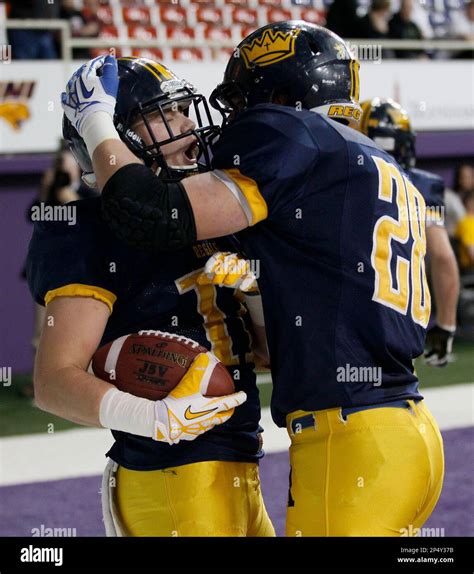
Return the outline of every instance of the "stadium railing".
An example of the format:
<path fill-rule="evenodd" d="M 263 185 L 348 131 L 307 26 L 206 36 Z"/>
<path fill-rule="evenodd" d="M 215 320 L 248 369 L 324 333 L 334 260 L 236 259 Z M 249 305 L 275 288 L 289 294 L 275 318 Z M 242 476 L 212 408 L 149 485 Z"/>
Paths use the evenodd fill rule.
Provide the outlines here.
<path fill-rule="evenodd" d="M 230 49 L 235 48 L 236 44 L 235 40 L 175 39 L 162 40 L 162 39 L 110 38 L 95 37 L 91 38 L 80 38 L 72 37 L 69 23 L 63 20 L 17 19 L 5 19 L 2 26 L 7 29 L 42 29 L 59 30 L 61 34 L 61 57 L 65 60 L 71 60 L 73 48 L 108 49 L 112 48 L 121 49 L 144 48 L 152 49 L 175 48 L 221 48 Z M 376 40 L 359 38 L 346 40 L 352 45 L 366 48 L 370 54 L 370 48 L 375 46 L 379 49 L 398 50 L 421 50 L 428 51 L 439 50 L 445 52 L 469 51 L 474 49 L 474 42 L 463 40 L 396 40 L 390 39 Z"/>

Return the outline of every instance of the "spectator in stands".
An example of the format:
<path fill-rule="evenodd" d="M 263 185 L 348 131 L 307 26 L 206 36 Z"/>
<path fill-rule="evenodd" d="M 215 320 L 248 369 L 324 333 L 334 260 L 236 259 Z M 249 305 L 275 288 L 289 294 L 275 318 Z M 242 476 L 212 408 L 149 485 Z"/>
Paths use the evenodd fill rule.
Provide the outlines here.
<path fill-rule="evenodd" d="M 101 4 L 100 0 L 83 0 L 83 12 L 86 13 L 92 13 L 96 12 L 99 8 Z"/>
<path fill-rule="evenodd" d="M 96 37 L 99 35 L 100 27 L 100 23 L 95 12 L 93 11 L 82 12 L 76 9 L 74 0 L 62 0 L 61 4 L 60 17 L 62 19 L 68 20 L 70 24 L 72 36 L 81 38 Z M 90 51 L 86 48 L 73 49 L 73 59 L 90 59 Z"/>
<path fill-rule="evenodd" d="M 60 148 L 56 154 L 53 166 L 44 173 L 41 185 L 39 201 L 47 203 L 49 205 L 60 205 L 80 199 L 80 197 L 77 192 L 81 183 L 81 171 L 78 165 L 66 144 L 62 142 Z"/>
<path fill-rule="evenodd" d="M 390 0 L 372 0 L 371 7 L 367 15 L 359 20 L 358 25 L 360 36 L 362 38 L 375 38 L 380 39 L 387 38 L 389 30 L 390 9 L 391 5 Z"/>
<path fill-rule="evenodd" d="M 464 196 L 470 193 L 474 192 L 474 168 L 469 164 L 461 164 L 458 168 L 455 176 L 454 189 L 445 189 L 446 227 L 451 238 L 454 239 L 457 227 L 460 220 L 464 217 L 466 212 L 463 200 Z"/>
<path fill-rule="evenodd" d="M 415 1 L 417 2 L 414 2 L 411 20 L 417 25 L 424 39 L 430 39 L 434 37 L 434 32 L 432 24 L 430 20 L 430 13 L 434 11 L 433 5 L 428 2 Z M 392 13 L 396 13 L 400 11 L 401 4 L 403 0 L 392 0 L 391 7 L 392 5 Z"/>
<path fill-rule="evenodd" d="M 389 37 L 393 39 L 414 40 L 420 40 L 424 38 L 419 27 L 413 20 L 413 0 L 401 0 L 400 9 L 389 22 Z M 394 55 L 398 58 L 404 59 L 411 59 L 423 57 L 427 57 L 426 52 L 419 50 L 396 50 Z"/>
<path fill-rule="evenodd" d="M 456 231 L 455 236 L 459 243 L 459 258 L 460 268 L 462 273 L 470 273 L 474 272 L 474 191 L 472 191 L 464 197 L 464 204 L 466 211 L 466 215 L 459 222 Z"/>
<path fill-rule="evenodd" d="M 358 0 L 334 0 L 327 13 L 326 22 L 326 26 L 331 30 L 343 38 L 358 38 L 360 33 L 359 26 L 359 19 L 357 13 L 357 9 L 359 4 Z"/>
<path fill-rule="evenodd" d="M 12 59 L 58 59 L 58 54 L 54 40 L 55 36 L 54 32 L 50 30 L 24 29 L 9 29 L 8 34 L 10 43 L 12 47 Z M 9 4 L 10 8 L 9 15 L 9 19 L 54 19 L 59 17 L 59 4 L 56 2 L 51 3 L 47 2 L 39 2 L 36 0 L 16 0 Z"/>
<path fill-rule="evenodd" d="M 474 0 L 470 0 L 465 6 L 464 10 L 453 11 L 451 15 L 451 22 L 448 33 L 450 37 L 454 39 L 464 39 L 470 41 L 474 41 Z"/>
<path fill-rule="evenodd" d="M 457 192 L 462 196 L 474 192 L 474 167 L 471 165 L 466 163 L 459 166 L 456 173 L 454 187 Z"/>
<path fill-rule="evenodd" d="M 454 39 L 463 39 L 472 42 L 474 41 L 474 0 L 470 0 L 466 5 L 464 10 L 459 10 L 452 13 L 451 22 L 448 32 L 449 36 Z M 472 59 L 474 55 L 474 50 L 470 49 L 452 54 L 452 57 L 459 59 Z"/>

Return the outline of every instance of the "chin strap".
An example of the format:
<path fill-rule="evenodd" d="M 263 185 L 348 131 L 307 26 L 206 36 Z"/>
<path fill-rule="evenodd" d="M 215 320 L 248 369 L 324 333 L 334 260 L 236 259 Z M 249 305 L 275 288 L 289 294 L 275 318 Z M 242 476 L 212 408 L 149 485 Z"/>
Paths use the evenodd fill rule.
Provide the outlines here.
<path fill-rule="evenodd" d="M 193 175 L 200 173 L 198 163 L 190 165 L 183 166 L 179 166 L 169 165 L 168 168 L 170 175 L 173 179 L 177 178 L 176 179 L 180 180 Z"/>

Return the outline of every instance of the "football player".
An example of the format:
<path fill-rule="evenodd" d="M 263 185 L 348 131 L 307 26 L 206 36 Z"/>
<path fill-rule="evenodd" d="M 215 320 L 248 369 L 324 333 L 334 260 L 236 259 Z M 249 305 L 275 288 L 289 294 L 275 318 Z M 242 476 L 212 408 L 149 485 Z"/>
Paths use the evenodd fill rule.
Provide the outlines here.
<path fill-rule="evenodd" d="M 388 152 L 408 174 L 411 180 L 424 197 L 427 207 L 426 238 L 436 310 L 436 321 L 427 332 L 425 357 L 428 364 L 440 367 L 446 366 L 451 352 L 456 328 L 456 314 L 459 291 L 459 272 L 457 262 L 443 221 L 444 205 L 444 182 L 438 175 L 416 168 L 416 155 L 415 151 L 416 135 L 412 129 L 407 112 L 397 103 L 390 99 L 375 98 L 362 104 L 363 114 L 359 127 L 360 131 L 372 139 L 382 149 Z"/>
<path fill-rule="evenodd" d="M 247 312 L 231 291 L 198 285 L 196 280 L 209 256 L 227 245 L 226 240 L 197 242 L 174 253 L 142 253 L 119 242 L 108 229 L 100 215 L 100 199 L 94 198 L 69 204 L 76 212 L 77 225 L 47 221 L 37 225 L 28 250 L 28 280 L 36 302 L 47 306 L 47 317 L 38 351 L 34 378 L 37 404 L 41 408 L 78 423 L 112 429 L 115 441 L 108 454 L 110 458 L 103 480 L 103 511 L 108 534 L 139 536 L 273 536 L 274 531 L 263 504 L 257 464 L 262 455 L 259 421 L 260 413 Z M 215 133 L 205 99 L 188 84 L 159 63 L 141 58 L 124 58 L 114 63 L 112 80 L 101 58 L 84 67 L 86 77 L 99 72 L 102 81 L 88 91 L 86 79 L 74 98 L 87 93 L 96 101 L 112 99 L 107 93 L 114 84 L 114 126 L 135 159 L 167 181 L 177 181 L 184 175 L 198 171 L 197 152 L 207 153 L 207 142 Z M 214 365 L 209 354 L 200 354 L 178 386 L 163 400 L 155 402 L 123 392 L 87 372 L 92 355 L 99 346 L 132 332 L 157 329 L 193 339 L 207 348 L 230 369 L 238 393 L 213 399 L 205 397 L 205 381 Z M 63 131 L 90 184 L 94 181 L 94 170 L 84 141 L 66 117 Z M 193 111 L 200 121 L 197 127 L 189 116 Z M 186 411 L 190 405 L 194 414 L 190 421 Z"/>
<path fill-rule="evenodd" d="M 211 103 L 221 109 L 227 124 L 213 149 L 212 172 L 192 176 L 177 184 L 164 184 L 134 158 L 112 127 L 114 99 L 93 102 L 84 93 L 78 106 L 71 98 L 79 81 L 75 80 L 64 97 L 71 121 L 78 126 L 87 144 L 102 195 L 104 216 L 115 233 L 127 242 L 159 251 L 198 240 L 237 232 L 247 258 L 261 261 L 259 284 L 261 290 L 273 380 L 272 415 L 278 426 L 286 426 L 292 442 L 290 453 L 291 470 L 286 531 L 291 536 L 401 535 L 409 526 L 420 527 L 432 512 L 442 488 L 443 452 L 441 434 L 420 393 L 412 361 L 422 353 L 430 311 L 430 295 L 425 274 L 425 203 L 420 193 L 389 156 L 366 137 L 347 126 L 360 119 L 358 66 L 342 39 L 326 29 L 299 20 L 266 25 L 243 40 L 230 59 L 222 82 L 211 95 Z M 91 91 L 99 80 L 91 75 L 82 79 Z M 172 220 L 173 209 L 179 209 L 179 221 Z M 114 166 L 106 160 L 113 154 Z"/>

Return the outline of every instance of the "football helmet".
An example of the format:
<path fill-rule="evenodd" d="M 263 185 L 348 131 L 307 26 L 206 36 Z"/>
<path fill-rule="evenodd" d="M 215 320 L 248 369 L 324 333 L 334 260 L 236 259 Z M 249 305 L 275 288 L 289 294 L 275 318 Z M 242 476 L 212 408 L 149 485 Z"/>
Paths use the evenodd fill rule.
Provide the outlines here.
<path fill-rule="evenodd" d="M 414 167 L 416 162 L 416 155 L 415 151 L 416 135 L 412 128 L 407 112 L 397 103 L 393 99 L 375 98 L 361 103 L 363 114 L 358 129 L 370 138 L 382 149 L 387 152 L 405 169 L 410 169 Z"/>
<path fill-rule="evenodd" d="M 246 37 L 238 46 L 228 62 L 222 83 L 216 87 L 209 100 L 212 106 L 221 112 L 224 123 L 238 112 L 261 103 L 275 103 L 319 112 L 350 125 L 358 124 L 361 116 L 361 109 L 358 102 L 359 94 L 359 63 L 353 57 L 344 41 L 330 30 L 317 25 L 295 20 L 266 25 Z"/>
<path fill-rule="evenodd" d="M 114 124 L 121 138 L 133 154 L 142 159 L 147 166 L 157 165 L 157 174 L 168 179 L 181 179 L 190 174 L 208 170 L 210 166 L 209 146 L 220 133 L 220 128 L 213 123 L 206 98 L 197 92 L 193 85 L 177 76 L 163 65 L 150 59 L 134 57 L 117 58 L 118 65 L 119 83 L 114 119 Z M 65 115 L 63 121 L 63 136 L 83 171 L 83 179 L 90 187 L 95 185 L 92 162 L 84 141 Z M 198 148 L 195 164 L 182 166 L 168 165 L 161 150 L 162 146 L 191 135 L 195 137 Z M 170 109 L 178 109 L 187 116 L 191 115 L 196 124 L 195 128 L 179 134 L 173 134 L 165 113 Z M 164 140 L 158 141 L 149 122 L 150 115 L 160 113 L 169 137 Z M 139 135 L 132 128 L 141 119 L 148 132 L 152 143 L 147 145 Z"/>

